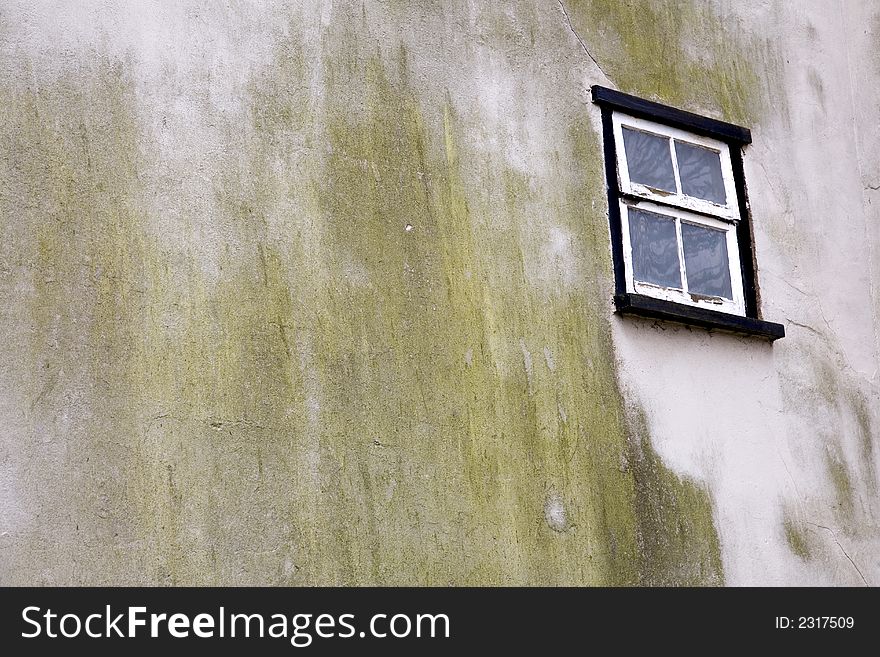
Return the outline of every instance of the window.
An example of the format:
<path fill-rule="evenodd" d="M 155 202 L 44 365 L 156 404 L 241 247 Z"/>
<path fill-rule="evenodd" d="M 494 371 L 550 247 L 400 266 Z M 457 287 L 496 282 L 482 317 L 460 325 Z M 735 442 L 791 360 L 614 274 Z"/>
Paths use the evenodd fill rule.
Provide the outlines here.
<path fill-rule="evenodd" d="M 618 311 L 762 336 L 773 340 L 784 336 L 784 327 L 758 318 L 750 226 L 742 171 L 741 148 L 752 140 L 748 129 L 703 117 L 597 86 L 593 88 L 593 100 L 602 107 L 612 243 L 616 282 L 615 304 Z"/>
<path fill-rule="evenodd" d="M 621 194 L 619 199 L 627 283 L 629 291 L 689 305 L 706 307 L 745 316 L 745 309 L 735 226 L 739 218 L 729 147 L 725 143 L 614 111 L 613 122 L 618 175 Z"/>

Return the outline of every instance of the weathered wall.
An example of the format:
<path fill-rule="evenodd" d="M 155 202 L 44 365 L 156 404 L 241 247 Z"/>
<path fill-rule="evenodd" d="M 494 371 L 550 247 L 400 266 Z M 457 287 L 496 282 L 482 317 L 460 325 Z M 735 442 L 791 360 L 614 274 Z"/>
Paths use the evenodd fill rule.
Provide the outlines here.
<path fill-rule="evenodd" d="M 879 580 L 876 492 L 878 439 L 876 252 L 876 98 L 858 80 L 878 78 L 880 59 L 866 30 L 879 25 L 864 2 L 829 9 L 827 3 L 628 3 L 568 1 L 502 3 L 69 3 L 11 2 L 0 8 L 0 326 L 0 583 L 538 584 L 851 583 Z M 587 93 L 596 82 L 751 126 L 756 137 L 746 156 L 764 314 L 788 324 L 789 337 L 774 344 L 615 318 L 598 114 Z"/>

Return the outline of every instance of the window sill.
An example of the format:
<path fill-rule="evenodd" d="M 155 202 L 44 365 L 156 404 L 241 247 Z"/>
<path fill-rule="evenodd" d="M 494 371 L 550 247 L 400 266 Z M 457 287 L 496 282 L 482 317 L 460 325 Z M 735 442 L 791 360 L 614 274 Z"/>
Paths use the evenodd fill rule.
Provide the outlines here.
<path fill-rule="evenodd" d="M 671 321 L 679 323 L 747 335 L 767 339 L 771 342 L 785 336 L 785 327 L 781 324 L 685 305 L 637 294 L 628 294 L 616 295 L 615 304 L 618 313 Z"/>

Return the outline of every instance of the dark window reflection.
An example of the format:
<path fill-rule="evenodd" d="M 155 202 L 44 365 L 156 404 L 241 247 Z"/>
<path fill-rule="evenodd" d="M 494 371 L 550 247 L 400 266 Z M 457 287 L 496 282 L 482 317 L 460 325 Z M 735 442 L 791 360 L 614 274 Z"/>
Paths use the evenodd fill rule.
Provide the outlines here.
<path fill-rule="evenodd" d="M 630 180 L 650 187 L 674 193 L 676 189 L 668 138 L 657 136 L 623 127 L 622 131 Z"/>
<path fill-rule="evenodd" d="M 658 214 L 630 208 L 628 212 L 630 239 L 632 250 L 633 275 L 636 280 L 668 287 L 681 288 L 680 268 L 675 223 L 673 219 Z"/>
<path fill-rule="evenodd" d="M 689 196 L 708 200 L 722 205 L 726 204 L 726 197 L 722 175 L 720 157 L 719 153 L 710 149 L 682 142 L 675 141 L 675 145 L 681 184 L 683 193 Z"/>
<path fill-rule="evenodd" d="M 681 229 L 686 273 L 689 292 L 732 299 L 732 292 L 729 265 L 725 232 L 682 222 Z"/>

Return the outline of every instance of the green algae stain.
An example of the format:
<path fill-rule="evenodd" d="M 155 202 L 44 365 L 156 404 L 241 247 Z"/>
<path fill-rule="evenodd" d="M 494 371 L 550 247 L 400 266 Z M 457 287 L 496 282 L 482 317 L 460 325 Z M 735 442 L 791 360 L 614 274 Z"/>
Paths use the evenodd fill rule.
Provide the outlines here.
<path fill-rule="evenodd" d="M 100 467 L 115 473 L 109 496 L 120 501 L 108 511 L 125 536 L 103 538 L 113 547 L 105 567 L 107 581 L 125 581 L 125 563 L 151 583 L 410 584 L 721 584 L 723 577 L 709 494 L 669 471 L 651 449 L 643 419 L 633 423 L 617 386 L 607 304 L 611 276 L 599 142 L 586 120 L 574 124 L 556 167 L 580 172 L 552 202 L 532 174 L 511 169 L 502 156 L 475 150 L 456 99 L 423 96 L 408 77 L 407 52 L 400 48 L 389 64 L 349 29 L 315 69 L 295 36 L 281 41 L 274 62 L 248 86 L 247 127 L 217 119 L 235 156 L 217 158 L 210 210 L 182 198 L 174 239 L 157 239 L 144 170 L 164 165 L 148 158 L 128 80 L 110 72 L 98 75 L 87 87 L 111 108 L 112 121 L 98 122 L 83 98 L 71 113 L 70 89 L 55 89 L 48 105 L 82 117 L 88 150 L 74 125 L 63 124 L 62 146 L 50 131 L 27 145 L 46 157 L 45 175 L 33 191 L 34 203 L 53 211 L 29 217 L 37 236 L 35 275 L 66 281 L 35 283 L 33 360 L 48 352 L 60 326 L 64 344 L 75 346 L 66 367 L 84 362 L 94 417 L 79 453 L 104 451 L 113 438 L 125 445 Z M 572 290 L 556 283 L 545 290 L 529 279 L 537 261 L 557 283 L 570 263 L 542 262 L 541 239 L 528 228 L 536 207 L 567 237 L 585 279 Z M 87 484 L 73 496 L 84 519 L 94 492 Z M 550 526 L 546 510 L 551 502 L 564 509 L 564 521 Z M 95 582 L 98 565 L 86 559 L 81 581 Z M 34 123 L 47 129 L 58 120 L 57 112 Z M 307 90 L 320 79 L 320 98 Z"/>
<path fill-rule="evenodd" d="M 316 198 L 326 226 L 320 257 L 339 271 L 362 271 L 359 281 L 334 280 L 335 292 L 315 302 L 319 321 L 309 329 L 321 350 L 322 440 L 348 456 L 336 481 L 341 504 L 328 509 L 329 524 L 340 529 L 325 553 L 348 562 L 336 576 L 345 581 L 448 583 L 721 583 L 720 561 L 708 503 L 704 492 L 675 478 L 650 457 L 628 473 L 619 470 L 630 445 L 614 377 L 608 321 L 596 311 L 597 300 L 564 295 L 541 300 L 527 281 L 523 264 L 533 240 L 521 231 L 529 204 L 539 201 L 530 182 L 490 156 L 480 167 L 502 186 L 501 208 L 467 192 L 481 183 L 461 179 L 462 139 L 454 105 L 447 103 L 428 121 L 400 69 L 367 58 L 360 69 L 347 62 L 328 63 L 327 106 L 364 108 L 358 113 L 331 110 L 326 117 L 330 148 Z M 559 217 L 581 248 L 604 254 L 605 233 L 597 244 L 580 209 Z M 556 534 L 545 525 L 542 512 L 552 490 L 568 504 L 568 530 Z M 585 202 L 602 191 L 601 180 L 589 181 L 586 177 L 571 194 Z M 536 367 L 545 348 L 562 365 L 551 372 Z M 582 150 L 587 171 L 601 171 L 595 148 Z M 510 228 L 492 228 L 487 218 L 500 211 Z M 427 125 L 438 126 L 443 134 L 430 134 Z"/>
<path fill-rule="evenodd" d="M 875 493 L 877 486 L 877 480 L 874 456 L 874 442 L 876 434 L 872 420 L 869 407 L 864 394 L 856 388 L 851 388 L 847 393 L 846 398 L 855 420 L 861 457 L 860 462 L 864 472 L 864 478 L 869 493 Z"/>
<path fill-rule="evenodd" d="M 726 120 L 747 124 L 751 123 L 764 106 L 765 82 L 759 75 L 756 60 L 760 57 L 769 62 L 770 56 L 764 44 L 754 43 L 744 46 L 747 39 L 735 33 L 735 21 L 726 20 L 715 14 L 716 8 L 709 3 L 680 0 L 659 3 L 648 0 L 617 2 L 613 0 L 570 0 L 565 3 L 574 29 L 579 33 L 618 89 L 642 96 L 651 96 L 672 105 L 707 110 L 720 110 Z"/>
<path fill-rule="evenodd" d="M 130 572 L 127 581 L 150 581 L 144 564 L 154 562 L 153 546 L 137 509 L 142 497 L 132 491 L 139 472 L 136 398 L 130 394 L 136 362 L 138 326 L 142 325 L 144 301 L 149 291 L 144 288 L 143 270 L 157 260 L 140 228 L 144 215 L 138 201 L 139 132 L 130 80 L 122 64 L 102 61 L 80 69 L 80 79 L 58 78 L 24 89 L 3 89 L 5 114 L 3 142 L 12 161 L 19 163 L 5 183 L 16 194 L 3 199 L 5 243 L 15 245 L 15 257 L 29 272 L 31 291 L 23 297 L 22 328 L 31 345 L 17 362 L 26 386 L 35 385 L 32 423 L 37 441 L 65 445 L 65 457 L 59 461 L 34 460 L 32 464 L 47 480 L 28 498 L 52 529 L 46 537 L 39 534 L 27 548 L 47 559 L 22 568 L 62 569 L 61 582 L 119 582 Z M 45 376 L 51 376 L 55 397 L 38 392 Z M 136 553 L 125 548 L 135 543 L 142 548 Z"/>
<path fill-rule="evenodd" d="M 812 553 L 808 534 L 799 522 L 787 515 L 783 519 L 783 529 L 788 546 L 794 554 L 803 560 L 808 560 L 812 558 Z"/>
<path fill-rule="evenodd" d="M 818 447 L 818 462 L 823 464 L 826 486 L 817 488 L 806 500 L 817 506 L 813 517 L 827 525 L 852 537 L 866 536 L 867 519 L 877 486 L 876 467 L 874 461 L 874 443 L 876 432 L 868 399 L 859 382 L 833 354 L 836 350 L 830 340 L 828 349 L 807 349 L 798 354 L 798 360 L 809 365 L 806 376 L 799 380 L 791 379 L 783 389 L 784 401 L 798 412 L 803 423 L 815 426 L 814 440 Z M 829 535 L 818 533 L 827 540 Z"/>
<path fill-rule="evenodd" d="M 17 255 L 29 266 L 34 293 L 28 300 L 31 350 L 26 360 L 37 370 L 26 375 L 43 386 L 42 378 L 54 375 L 65 392 L 60 407 L 35 406 L 34 428 L 42 440 L 61 440 L 71 446 L 57 481 L 65 482 L 63 492 L 49 488 L 47 494 L 65 497 L 68 523 L 54 529 L 48 550 L 60 550 L 59 561 L 71 554 L 80 564 L 66 582 L 210 583 L 230 580 L 236 553 L 259 553 L 261 538 L 295 530 L 254 514 L 246 507 L 261 482 L 251 480 L 250 466 L 265 454 L 277 468 L 290 461 L 286 419 L 295 379 L 288 342 L 292 301 L 284 259 L 247 221 L 262 199 L 251 199 L 228 213 L 231 224 L 245 225 L 246 245 L 226 244 L 219 250 L 220 282 L 207 280 L 199 244 L 190 229 L 197 218 L 182 200 L 179 233 L 162 245 L 157 238 L 158 213 L 151 216 L 143 179 L 150 162 L 128 72 L 118 63 L 83 71 L 78 84 L 55 81 L 15 98 L 21 105 L 6 108 L 13 121 L 6 144 L 27 163 L 11 182 L 25 211 L 3 205 L 3 216 L 19 216 L 21 227 L 33 232 L 33 255 Z M 63 413 L 78 417 L 71 434 L 57 433 L 44 418 Z M 274 581 L 271 568 L 251 574 L 260 581 Z M 31 241 L 18 234 L 15 241 L 26 250 Z M 248 456 L 247 469 L 237 468 L 240 456 Z M 42 504 L 43 493 L 36 492 L 33 504 Z M 255 447 L 252 438 L 271 439 Z"/>
<path fill-rule="evenodd" d="M 835 491 L 837 500 L 836 508 L 841 515 L 843 520 L 851 520 L 854 509 L 854 491 L 850 473 L 847 466 L 841 457 L 833 455 L 830 452 L 826 454 L 826 466 L 828 474 Z"/>
<path fill-rule="evenodd" d="M 707 490 L 694 482 L 679 476 L 666 467 L 652 448 L 646 431 L 644 418 L 640 417 L 633 420 L 634 435 L 630 442 L 629 463 L 635 481 L 637 530 L 639 544 L 640 584 L 650 586 L 691 585 L 723 585 L 724 581 L 719 542 L 714 526 L 711 499 Z"/>

